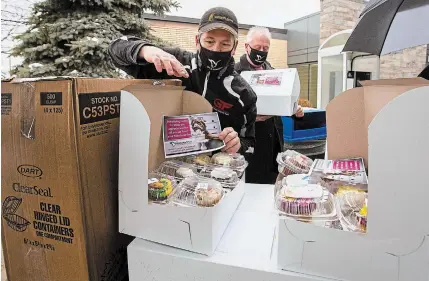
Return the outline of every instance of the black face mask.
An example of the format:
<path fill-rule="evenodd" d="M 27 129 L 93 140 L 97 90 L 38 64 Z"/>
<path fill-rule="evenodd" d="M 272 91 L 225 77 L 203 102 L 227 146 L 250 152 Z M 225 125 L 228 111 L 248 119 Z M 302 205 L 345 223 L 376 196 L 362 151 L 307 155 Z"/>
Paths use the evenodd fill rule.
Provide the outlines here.
<path fill-rule="evenodd" d="M 211 71 L 218 71 L 222 69 L 226 66 L 227 66 L 230 61 L 232 57 L 232 51 L 226 52 L 218 52 L 209 50 L 201 46 L 200 47 L 199 56 L 201 60 L 202 65 Z"/>
<path fill-rule="evenodd" d="M 251 48 L 250 45 L 249 47 L 251 50 L 249 55 L 248 53 L 249 58 L 254 65 L 259 66 L 263 64 L 266 61 L 268 53 L 269 52 L 261 51 Z"/>

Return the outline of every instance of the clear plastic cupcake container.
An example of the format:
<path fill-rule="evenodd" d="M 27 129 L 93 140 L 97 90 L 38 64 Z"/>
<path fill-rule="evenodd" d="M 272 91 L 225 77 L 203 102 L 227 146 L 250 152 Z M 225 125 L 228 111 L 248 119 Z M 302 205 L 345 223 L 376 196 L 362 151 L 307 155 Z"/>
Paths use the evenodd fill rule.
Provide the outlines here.
<path fill-rule="evenodd" d="M 356 212 L 358 211 L 364 206 L 367 195 L 365 192 L 361 192 L 356 190 L 348 190 L 350 191 L 346 191 L 338 193 L 336 195 L 337 200 L 339 204 L 340 209 L 343 211 L 349 211 Z"/>
<path fill-rule="evenodd" d="M 366 218 L 362 219 L 358 214 L 357 212 L 350 212 L 346 214 L 342 214 L 341 218 L 340 220 L 344 230 L 352 232 L 358 232 L 362 233 L 366 232 Z"/>
<path fill-rule="evenodd" d="M 212 179 L 203 178 L 195 176 L 193 177 L 187 178 L 180 182 L 172 196 L 171 200 L 174 204 L 179 205 L 185 206 L 212 207 L 219 203 L 223 197 L 225 193 L 220 183 Z"/>
<path fill-rule="evenodd" d="M 198 172 L 199 172 L 207 167 L 227 167 L 235 171 L 238 177 L 241 178 L 243 175 L 248 165 L 248 163 L 245 159 L 243 155 L 236 153 L 230 154 L 222 152 L 215 154 L 211 157 L 207 155 L 192 155 L 181 158 L 179 160 L 187 163 L 195 165 Z"/>
<path fill-rule="evenodd" d="M 343 181 L 323 176 L 318 180 L 319 184 L 328 189 L 331 193 L 336 194 L 341 187 L 349 186 L 357 190 L 366 191 L 367 191 L 367 184 L 355 184 L 352 182 Z"/>
<path fill-rule="evenodd" d="M 295 218 L 301 220 L 331 220 L 329 221 L 337 220 L 337 212 L 333 195 L 329 193 L 329 191 L 319 186 L 321 190 L 320 197 L 311 197 L 302 198 L 290 197 L 290 193 L 288 191 L 288 187 L 283 188 L 277 195 L 275 202 L 277 210 L 289 217 Z"/>
<path fill-rule="evenodd" d="M 232 169 L 237 173 L 238 177 L 242 177 L 243 174 L 248 165 L 248 163 L 245 159 L 243 155 L 236 153 L 225 153 L 221 152 L 213 155 L 211 160 L 214 165 L 228 167 Z"/>
<path fill-rule="evenodd" d="M 148 198 L 149 202 L 158 203 L 164 204 L 168 202 L 175 190 L 178 184 L 178 180 L 176 178 L 158 173 L 149 173 L 148 178 Z"/>
<path fill-rule="evenodd" d="M 348 231 L 359 232 L 366 232 L 366 211 L 362 213 L 362 209 L 365 209 L 366 204 L 367 200 L 367 194 L 363 192 L 355 191 L 346 191 L 341 193 L 336 196 L 337 202 L 340 210 L 341 222 L 343 224 L 343 228 Z"/>
<path fill-rule="evenodd" d="M 211 166 L 205 166 L 199 173 L 200 175 L 204 177 L 213 179 L 217 181 L 221 184 L 223 188 L 232 189 L 234 189 L 237 185 L 239 183 L 240 179 L 237 174 L 237 172 L 232 169 L 227 167 Z"/>
<path fill-rule="evenodd" d="M 305 186 L 309 184 L 309 176 L 306 174 L 293 174 L 295 175 L 290 175 L 285 178 L 285 182 L 283 184 L 287 186 Z"/>
<path fill-rule="evenodd" d="M 308 174 L 313 163 L 313 160 L 304 155 L 292 150 L 288 150 L 278 154 L 277 159 L 279 172 L 286 176 L 294 174 Z"/>
<path fill-rule="evenodd" d="M 197 174 L 197 168 L 193 165 L 179 161 L 173 160 L 171 161 L 166 161 L 161 164 L 156 171 L 157 173 L 166 175 L 180 179 L 182 179 L 194 176 Z"/>
<path fill-rule="evenodd" d="M 367 191 L 368 189 L 368 179 L 365 171 L 357 170 L 343 170 L 337 169 L 329 168 L 319 175 L 317 175 L 317 179 L 320 184 L 327 188 L 333 193 L 335 194 L 340 187 L 345 186 L 350 186 L 356 189 Z M 363 161 L 361 165 L 363 166 Z"/>
<path fill-rule="evenodd" d="M 278 191 L 287 186 L 291 187 L 294 186 L 305 186 L 309 184 L 309 178 L 307 174 L 297 174 L 286 176 L 280 173 L 277 178 L 276 183 L 274 189 L 274 196 L 276 196 Z"/>
<path fill-rule="evenodd" d="M 179 160 L 189 164 L 195 165 L 198 168 L 196 169 L 201 169 L 206 166 L 211 164 L 211 158 L 209 155 L 203 154 L 199 154 L 201 155 L 191 155 L 179 158 L 177 159 Z"/>

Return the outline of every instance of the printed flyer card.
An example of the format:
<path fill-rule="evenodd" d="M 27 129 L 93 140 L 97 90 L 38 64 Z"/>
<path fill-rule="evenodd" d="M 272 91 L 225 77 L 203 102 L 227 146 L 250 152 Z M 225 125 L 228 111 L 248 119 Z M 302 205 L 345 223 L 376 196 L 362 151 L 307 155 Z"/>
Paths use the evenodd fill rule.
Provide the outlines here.
<path fill-rule="evenodd" d="M 221 140 L 218 137 L 222 130 L 217 112 L 213 113 L 209 113 L 193 115 L 175 116 L 163 116 L 163 136 L 165 157 L 169 158 L 197 154 L 206 153 L 222 149 L 226 144 Z"/>
<path fill-rule="evenodd" d="M 356 184 L 367 184 L 368 182 L 364 163 L 363 158 L 353 158 L 350 159 L 329 160 L 328 164 L 324 170 L 325 177 L 326 179 L 342 181 L 351 183 Z"/>
<path fill-rule="evenodd" d="M 282 78 L 282 73 L 274 73 L 270 72 L 268 73 L 256 74 L 252 74 L 249 83 L 252 86 L 258 85 L 259 86 L 281 86 Z"/>

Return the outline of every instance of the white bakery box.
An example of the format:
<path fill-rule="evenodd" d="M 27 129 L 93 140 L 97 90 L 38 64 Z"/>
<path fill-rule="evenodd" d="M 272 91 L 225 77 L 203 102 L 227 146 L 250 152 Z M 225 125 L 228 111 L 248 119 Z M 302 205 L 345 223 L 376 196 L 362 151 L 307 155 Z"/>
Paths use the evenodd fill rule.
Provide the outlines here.
<path fill-rule="evenodd" d="M 121 107 L 119 149 L 119 231 L 125 234 L 190 251 L 208 255 L 213 253 L 238 206 L 244 194 L 244 184 L 242 180 L 237 187 L 225 195 L 218 205 L 210 208 L 161 205 L 148 203 L 148 172 L 158 167 L 164 160 L 164 154 L 162 132 L 162 115 L 175 116 L 179 115 L 212 112 L 212 106 L 202 97 L 192 92 L 184 91 L 183 87 L 167 85 L 161 81 L 158 86 L 148 85 L 137 85 L 124 88 L 121 93 Z"/>
<path fill-rule="evenodd" d="M 241 75 L 249 84 L 255 92 L 258 98 L 257 101 L 257 110 L 259 115 L 286 116 L 292 116 L 296 112 L 298 104 L 298 98 L 300 94 L 300 82 L 297 70 L 293 68 L 287 69 L 264 70 L 252 71 L 243 71 Z"/>
<path fill-rule="evenodd" d="M 429 167 L 429 113 L 427 108 L 429 104 L 429 81 L 417 78 L 361 82 L 364 86 L 346 91 L 333 100 L 327 107 L 328 159 L 336 159 L 363 156 L 369 169 L 368 218 L 367 233 L 362 234 L 320 227 L 288 219 L 279 219 L 278 265 L 281 269 L 335 279 L 354 281 L 429 281 L 429 183 L 426 178 Z"/>

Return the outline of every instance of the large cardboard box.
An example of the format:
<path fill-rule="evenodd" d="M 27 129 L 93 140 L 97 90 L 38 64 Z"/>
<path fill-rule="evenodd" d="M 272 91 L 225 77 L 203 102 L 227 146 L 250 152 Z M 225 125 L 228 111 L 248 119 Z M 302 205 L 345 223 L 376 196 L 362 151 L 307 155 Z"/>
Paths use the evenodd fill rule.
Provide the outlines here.
<path fill-rule="evenodd" d="M 338 279 L 354 281 L 378 281 L 382 280 L 415 281 L 427 281 L 429 274 L 429 209 L 426 204 L 429 197 L 429 186 L 425 178 L 428 169 L 429 149 L 429 115 L 427 109 L 429 102 L 429 81 L 421 79 L 399 79 L 362 82 L 363 87 L 349 90 L 336 97 L 327 107 L 328 159 L 348 158 L 362 156 L 369 168 L 368 217 L 367 234 L 361 234 L 320 227 L 288 219 L 279 219 L 279 236 L 278 265 L 282 269 Z"/>
<path fill-rule="evenodd" d="M 119 211 L 120 215 L 119 228 L 121 232 L 134 236 L 171 246 L 207 255 L 211 255 L 215 250 L 221 238 L 240 202 L 244 194 L 244 182 L 242 181 L 215 206 L 210 208 L 150 204 L 148 200 L 148 172 L 158 167 L 165 159 L 164 155 L 162 129 L 162 116 L 173 116 L 212 112 L 212 108 L 208 101 L 199 95 L 188 91 L 184 91 L 182 87 L 168 86 L 149 86 L 134 85 L 123 88 L 121 98 L 120 143 L 119 168 Z"/>
<path fill-rule="evenodd" d="M 295 114 L 298 104 L 298 98 L 300 94 L 300 82 L 297 70 L 298 69 L 291 68 L 287 69 L 264 70 L 252 71 L 243 71 L 241 75 L 249 84 L 255 92 L 258 98 L 257 101 L 257 112 L 261 115 L 286 116 L 291 116 Z"/>
<path fill-rule="evenodd" d="M 151 81 L 132 80 L 48 78 L 50 79 L 32 79 L 2 83 L 1 105 L 2 161 L 1 195 L 2 205 L 2 241 L 8 281 L 43 281 L 121 280 L 122 275 L 126 273 L 126 248 L 131 238 L 118 232 L 118 199 L 117 192 L 120 90 L 129 84 L 146 83 Z"/>

